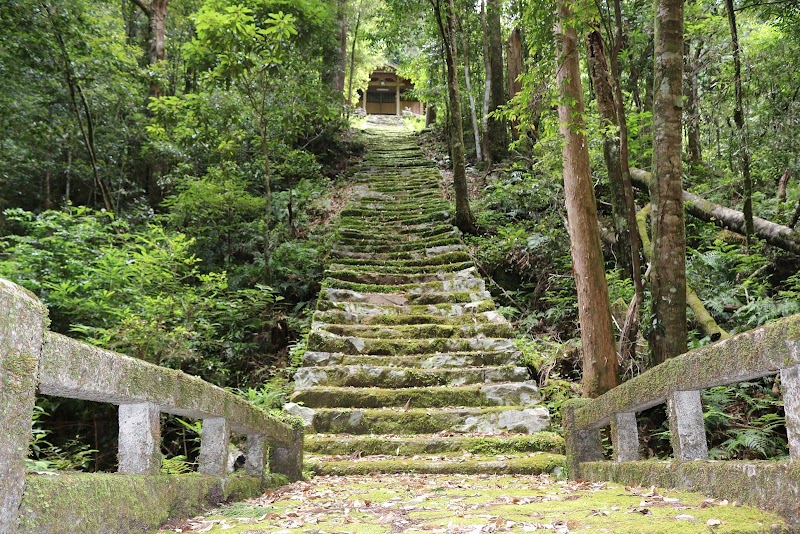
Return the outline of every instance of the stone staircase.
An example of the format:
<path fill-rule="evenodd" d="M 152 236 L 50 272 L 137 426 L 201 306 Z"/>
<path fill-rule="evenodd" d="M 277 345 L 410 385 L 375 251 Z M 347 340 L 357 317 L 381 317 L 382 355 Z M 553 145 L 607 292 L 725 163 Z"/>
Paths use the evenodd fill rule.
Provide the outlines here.
<path fill-rule="evenodd" d="M 401 130 L 382 129 L 365 133 L 368 149 L 363 166 L 355 178 L 355 194 L 341 215 L 336 246 L 332 251 L 303 361 L 295 376 L 295 391 L 286 409 L 307 421 L 306 456 L 318 474 L 393 472 L 446 473 L 542 473 L 562 464 L 563 438 L 547 430 L 551 420 L 526 367 L 520 365 L 509 324 L 499 313 L 451 221 L 450 205 L 440 194 L 438 169 L 423 157 L 413 136 Z"/>

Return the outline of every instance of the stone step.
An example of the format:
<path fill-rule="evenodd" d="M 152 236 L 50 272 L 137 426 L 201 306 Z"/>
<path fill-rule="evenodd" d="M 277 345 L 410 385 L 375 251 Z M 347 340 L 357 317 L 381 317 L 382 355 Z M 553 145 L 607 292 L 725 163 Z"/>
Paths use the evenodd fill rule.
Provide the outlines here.
<path fill-rule="evenodd" d="M 291 398 L 291 402 L 300 403 L 309 408 L 359 408 L 410 407 L 423 408 L 457 406 L 479 407 L 484 406 L 529 406 L 537 404 L 540 400 L 538 389 L 533 381 L 486 384 L 471 384 L 460 386 L 446 386 L 416 387 L 400 389 L 375 387 L 340 387 L 318 386 L 296 391 Z"/>
<path fill-rule="evenodd" d="M 333 289 L 343 289 L 360 292 L 379 293 L 390 293 L 403 294 L 412 299 L 417 296 L 428 294 L 470 292 L 485 293 L 485 283 L 482 279 L 471 276 L 453 276 L 448 279 L 425 282 L 395 285 L 360 283 L 334 278 L 326 278 L 322 284 L 322 288 Z"/>
<path fill-rule="evenodd" d="M 472 325 L 468 324 L 457 325 L 437 324 L 387 325 L 336 324 L 319 322 L 312 324 L 312 329 L 324 330 L 335 335 L 347 337 L 351 336 L 363 338 L 392 339 L 450 338 L 462 338 L 480 336 L 499 338 L 509 338 L 513 336 L 513 330 L 508 323 L 485 323 Z"/>
<path fill-rule="evenodd" d="M 430 434 L 439 432 L 501 434 L 506 433 L 529 434 L 548 429 L 550 422 L 549 411 L 544 406 L 526 407 L 500 407 L 466 407 L 421 409 L 387 408 L 371 409 L 349 408 L 325 408 L 315 409 L 299 407 L 305 411 L 305 419 L 311 423 L 308 432 L 335 434 Z M 292 412 L 292 408 L 288 406 L 287 411 Z"/>
<path fill-rule="evenodd" d="M 310 466 L 317 476 L 332 475 L 365 475 L 375 473 L 450 474 L 483 475 L 536 475 L 561 471 L 565 463 L 564 456 L 550 453 L 536 452 L 534 453 L 496 456 L 492 455 L 483 456 L 466 453 L 455 455 L 422 455 L 411 457 L 371 456 L 356 458 L 349 456 L 317 457 L 310 454 L 307 458 Z"/>
<path fill-rule="evenodd" d="M 416 215 L 418 214 L 398 214 L 392 217 L 388 216 L 384 217 L 377 216 L 373 216 L 367 213 L 362 213 L 358 214 L 351 212 L 342 214 L 341 225 L 347 227 L 361 228 L 372 225 L 381 224 L 384 226 L 397 225 L 422 225 L 439 224 L 443 221 L 451 220 L 451 215 L 450 211 L 442 211 L 428 214 Z"/>
<path fill-rule="evenodd" d="M 474 266 L 461 271 L 444 272 L 440 270 L 432 273 L 389 273 L 372 270 L 353 268 L 343 265 L 336 265 L 325 271 L 325 276 L 339 280 L 356 283 L 378 285 L 409 285 L 446 280 L 451 280 L 456 277 L 465 278 L 474 278 L 478 276 Z"/>
<path fill-rule="evenodd" d="M 309 333 L 307 344 L 308 350 L 314 351 L 350 354 L 395 355 L 428 354 L 440 352 L 481 351 L 515 351 L 514 340 L 507 338 L 493 338 L 478 336 L 467 338 L 437 338 L 403 339 L 364 338 L 352 336 L 339 336 L 328 332 L 317 330 Z"/>
<path fill-rule="evenodd" d="M 455 231 L 451 225 L 444 224 L 440 224 L 423 228 L 419 228 L 413 232 L 396 233 L 392 238 L 401 241 L 413 241 L 431 237 L 454 233 Z M 382 234 L 370 229 L 356 229 L 344 228 L 340 226 L 338 230 L 339 237 L 341 241 L 351 240 L 352 241 L 362 241 L 368 244 L 385 242 L 387 238 L 385 234 Z"/>
<path fill-rule="evenodd" d="M 411 435 L 407 436 L 377 435 L 360 436 L 316 434 L 306 435 L 304 450 L 316 455 L 349 455 L 354 457 L 379 455 L 396 456 L 408 456 L 466 452 L 478 455 L 507 454 L 535 452 L 547 452 L 557 454 L 564 454 L 564 439 L 559 433 L 542 431 L 527 435 L 505 434 L 497 436 L 475 435 Z"/>
<path fill-rule="evenodd" d="M 514 351 L 504 350 L 500 351 L 475 351 L 392 356 L 390 361 L 394 365 L 400 367 L 415 367 L 424 369 L 437 368 L 518 365 L 520 364 L 521 353 Z M 387 357 L 379 355 L 350 354 L 314 351 L 308 350 L 303 354 L 303 366 L 309 367 L 316 366 L 341 365 L 379 365 L 387 363 Z"/>
<path fill-rule="evenodd" d="M 360 364 L 352 365 L 317 367 L 299 367 L 293 377 L 295 392 L 318 386 L 365 388 L 373 387 L 394 389 L 450 385 L 457 386 L 482 383 L 487 384 L 505 382 L 523 382 L 530 378 L 527 368 L 513 365 L 503 366 L 491 366 L 460 368 L 408 368 L 379 365 Z"/>
<path fill-rule="evenodd" d="M 364 317 L 385 317 L 390 321 L 411 315 L 429 315 L 446 317 L 460 317 L 469 318 L 479 314 L 493 312 L 495 308 L 494 302 L 490 299 L 477 300 L 465 303 L 446 303 L 423 305 L 409 305 L 404 297 L 395 295 L 379 294 L 362 294 L 345 290 L 328 290 L 325 294 L 321 293 L 317 306 L 318 311 L 324 312 L 331 311 L 342 311 L 349 314 L 357 314 Z"/>
<path fill-rule="evenodd" d="M 474 264 L 470 261 L 465 261 L 443 264 L 437 264 L 422 266 L 401 266 L 378 261 L 362 260 L 348 260 L 340 259 L 328 266 L 330 270 L 372 273 L 383 274 L 417 275 L 419 276 L 447 274 L 474 268 Z M 341 263 L 344 261 L 350 261 L 350 263 Z"/>
<path fill-rule="evenodd" d="M 471 303 L 476 311 L 486 311 L 494 309 L 494 304 L 491 300 L 491 296 L 487 291 L 475 292 L 462 291 L 421 293 L 417 295 L 388 292 L 383 293 L 373 292 L 362 292 L 348 289 L 330 288 L 325 287 L 321 290 L 317 308 L 324 310 L 331 308 L 326 302 L 335 303 L 341 303 L 346 302 L 375 304 L 383 306 L 403 306 L 442 305 L 455 304 L 460 305 L 465 309 L 469 309 Z M 442 306 L 442 308 L 454 313 L 458 313 L 458 309 Z"/>
<path fill-rule="evenodd" d="M 335 247 L 336 251 L 348 251 L 352 253 L 387 253 L 416 252 L 425 251 L 434 247 L 461 245 L 460 237 L 454 232 L 451 233 L 412 241 L 388 241 L 384 239 L 383 243 L 373 243 L 369 244 L 353 240 L 340 239 Z"/>
<path fill-rule="evenodd" d="M 422 258 L 402 258 L 391 260 L 379 259 L 344 257 L 338 259 L 333 263 L 347 265 L 354 265 L 363 267 L 374 266 L 380 266 L 383 272 L 391 272 L 395 268 L 412 269 L 436 269 L 442 266 L 443 268 L 455 264 L 461 265 L 468 264 L 473 267 L 472 259 L 465 250 L 456 250 L 434 253 Z"/>
<path fill-rule="evenodd" d="M 423 313 L 413 313 L 409 310 L 405 315 L 401 312 L 391 314 L 385 313 L 385 307 L 379 310 L 369 309 L 356 310 L 352 313 L 342 309 L 335 308 L 327 311 L 316 311 L 312 320 L 330 324 L 351 325 L 357 324 L 366 325 L 450 325 L 455 326 L 488 324 L 507 324 L 507 320 L 496 311 L 492 311 L 456 316 L 443 316 L 439 314 Z M 396 307 L 394 311 L 399 311 Z"/>
<path fill-rule="evenodd" d="M 423 261 L 429 258 L 438 256 L 454 252 L 464 252 L 468 249 L 462 244 L 449 244 L 422 248 L 414 251 L 386 252 L 382 253 L 378 252 L 360 252 L 337 246 L 332 248 L 330 252 L 330 256 L 337 258 L 360 259 L 378 261 L 395 260 L 412 260 Z"/>

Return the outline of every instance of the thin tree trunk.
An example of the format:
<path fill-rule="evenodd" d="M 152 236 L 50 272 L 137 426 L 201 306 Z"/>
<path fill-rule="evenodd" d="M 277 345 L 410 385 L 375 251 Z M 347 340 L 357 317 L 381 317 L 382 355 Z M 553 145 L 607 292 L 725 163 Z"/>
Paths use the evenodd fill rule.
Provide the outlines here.
<path fill-rule="evenodd" d="M 454 187 L 456 207 L 455 225 L 464 232 L 473 234 L 477 232 L 469 204 L 469 192 L 466 177 L 461 106 L 457 67 L 457 53 L 455 40 L 456 36 L 454 16 L 455 12 L 454 0 L 444 0 L 448 2 L 442 9 L 442 0 L 429 0 L 433 8 L 437 23 L 444 43 L 449 99 L 449 111 L 451 131 L 451 145 Z"/>
<path fill-rule="evenodd" d="M 513 99 L 522 89 L 522 81 L 519 79 L 523 72 L 523 63 L 522 40 L 520 28 L 515 27 L 510 34 L 507 44 L 507 62 L 508 90 L 509 100 Z M 519 136 L 519 121 L 513 121 L 511 125 L 512 131 L 512 137 L 516 140 Z"/>
<path fill-rule="evenodd" d="M 351 46 L 349 70 L 348 86 L 346 108 L 346 116 L 349 118 L 352 102 L 355 65 L 355 55 L 362 14 L 364 0 L 361 0 L 358 10 Z"/>
<path fill-rule="evenodd" d="M 591 179 L 587 141 L 585 135 L 584 109 L 579 67 L 577 34 L 572 19 L 573 15 L 568 0 L 559 0 L 556 32 L 558 60 L 557 65 L 557 82 L 560 94 L 558 110 L 561 134 L 564 138 L 563 157 L 564 183 L 573 268 L 577 293 L 583 357 L 583 395 L 589 397 L 595 397 L 615 387 L 618 382 L 617 359 L 597 218 L 596 202 Z"/>
<path fill-rule="evenodd" d="M 337 5 L 337 18 L 339 26 L 339 51 L 337 64 L 333 79 L 333 89 L 342 95 L 344 91 L 345 76 L 347 61 L 347 34 L 348 30 L 346 8 L 347 4 L 346 0 L 338 0 Z"/>
<path fill-rule="evenodd" d="M 506 95 L 504 86 L 503 51 L 501 32 L 501 14 L 502 8 L 500 0 L 486 0 L 486 33 L 484 38 L 488 43 L 488 58 L 491 68 L 489 79 L 491 95 L 489 109 L 490 114 L 506 103 Z M 507 153 L 508 140 L 505 121 L 498 117 L 489 117 L 488 128 L 488 151 L 485 155 L 490 162 L 497 162 L 503 159 Z"/>
<path fill-rule="evenodd" d="M 482 34 L 484 37 L 482 43 L 484 63 L 484 90 L 482 106 L 482 114 L 481 118 L 482 124 L 482 129 L 483 153 L 489 160 L 489 116 L 488 118 L 491 98 L 491 88 L 492 66 L 489 57 L 489 51 L 488 41 L 485 37 L 488 34 L 486 12 L 486 0 L 481 0 L 481 14 Z"/>
<path fill-rule="evenodd" d="M 621 166 L 620 149 L 620 141 L 615 131 L 619 127 L 612 89 L 608 75 L 608 69 L 601 34 L 597 29 L 588 33 L 587 40 L 588 66 L 596 97 L 601 122 L 600 129 L 603 140 L 603 152 L 608 174 L 616 242 L 615 252 L 617 265 L 625 277 L 632 280 L 633 274 L 631 252 L 631 228 L 628 223 L 627 204 Z"/>
<path fill-rule="evenodd" d="M 477 116 L 476 104 L 472 88 L 470 69 L 469 38 L 467 34 L 461 26 L 460 18 L 457 18 L 458 26 L 458 30 L 461 35 L 462 39 L 464 54 L 463 62 L 464 66 L 465 83 L 470 105 L 470 111 L 474 137 L 477 162 L 483 161 L 483 155 L 481 147 L 480 127 Z"/>
<path fill-rule="evenodd" d="M 138 6 L 148 19 L 148 26 L 150 35 L 149 60 L 150 66 L 154 65 L 160 61 L 166 60 L 166 25 L 168 4 L 170 0 L 150 0 L 149 4 L 142 0 L 131 0 Z M 162 90 L 156 78 L 150 80 L 149 93 L 150 97 L 156 97 L 161 96 Z"/>
<path fill-rule="evenodd" d="M 690 55 L 690 50 L 687 42 L 686 50 L 687 58 L 691 56 L 692 60 L 687 60 L 686 67 L 686 97 L 687 123 L 686 127 L 687 133 L 687 147 L 689 162 L 693 165 L 698 165 L 702 163 L 702 147 L 700 137 L 700 117 L 698 88 L 699 58 L 702 50 L 703 42 L 701 39 L 694 47 L 694 53 Z"/>
<path fill-rule="evenodd" d="M 745 236 L 748 249 L 750 245 L 750 238 L 753 233 L 752 181 L 750 170 L 750 158 L 748 142 L 744 119 L 740 50 L 733 0 L 725 0 L 731 35 L 731 43 L 733 55 L 734 67 L 735 100 L 734 121 L 737 127 L 740 146 L 741 158 L 740 163 L 743 181 L 743 188 L 744 204 L 743 211 L 745 219 Z"/>
<path fill-rule="evenodd" d="M 653 185 L 651 192 L 653 207 L 653 260 L 651 266 L 651 285 L 653 326 L 650 342 L 653 366 L 685 352 L 687 347 L 686 291 L 685 256 L 686 244 L 682 195 L 681 110 L 683 67 L 683 0 L 655 0 L 655 52 L 653 98 L 653 127 L 654 133 L 653 160 Z"/>

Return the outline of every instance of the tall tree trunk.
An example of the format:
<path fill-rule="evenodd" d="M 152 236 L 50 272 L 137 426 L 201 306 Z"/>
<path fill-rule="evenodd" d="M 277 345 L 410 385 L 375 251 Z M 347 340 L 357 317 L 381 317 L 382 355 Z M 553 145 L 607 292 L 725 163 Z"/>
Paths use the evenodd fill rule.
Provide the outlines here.
<path fill-rule="evenodd" d="M 683 67 L 683 0 L 655 0 L 655 45 L 653 123 L 654 135 L 653 158 L 653 185 L 651 192 L 653 207 L 653 260 L 651 266 L 651 283 L 653 328 L 651 338 L 652 364 L 656 365 L 687 350 L 686 284 L 685 257 L 686 244 L 682 195 L 681 110 Z"/>
<path fill-rule="evenodd" d="M 151 0 L 147 2 L 144 0 L 132 0 L 142 11 L 148 19 L 149 37 L 149 65 L 154 65 L 160 61 L 166 60 L 166 26 L 168 5 L 170 0 Z M 156 78 L 150 80 L 149 95 L 153 97 L 161 96 L 162 90 Z"/>
<path fill-rule="evenodd" d="M 584 110 L 578 53 L 578 41 L 569 0 L 558 0 L 558 20 L 556 29 L 558 61 L 557 68 L 557 83 L 560 91 L 559 118 L 561 132 L 565 140 L 563 150 L 564 183 L 573 268 L 577 292 L 583 356 L 583 395 L 589 397 L 595 397 L 615 387 L 618 382 L 617 359 L 597 218 L 596 202 L 591 180 L 587 140 L 584 133 L 586 127 L 583 118 Z"/>
<path fill-rule="evenodd" d="M 350 115 L 350 110 L 352 103 L 353 90 L 355 66 L 355 55 L 361 21 L 362 12 L 364 0 L 362 0 L 359 4 L 352 40 L 351 46 L 349 67 L 348 88 L 347 93 L 346 112 L 348 119 Z"/>
<path fill-rule="evenodd" d="M 744 204 L 743 211 L 745 219 L 745 236 L 748 249 L 750 244 L 750 238 L 753 233 L 752 181 L 750 170 L 750 156 L 747 135 L 744 120 L 743 97 L 740 50 L 733 0 L 725 0 L 731 35 L 731 43 L 733 55 L 734 67 L 735 101 L 734 119 L 738 133 L 741 157 L 740 163 L 743 181 L 743 188 Z"/>
<path fill-rule="evenodd" d="M 700 116 L 698 88 L 699 61 L 703 45 L 703 41 L 699 40 L 691 51 L 688 41 L 685 47 L 686 57 L 692 59 L 687 59 L 686 66 L 686 115 L 687 147 L 689 162 L 693 165 L 698 165 L 702 163 L 702 147 L 700 137 Z"/>
<path fill-rule="evenodd" d="M 618 122 L 612 87 L 609 80 L 607 63 L 601 34 L 597 29 L 588 33 L 587 40 L 588 66 L 595 93 L 601 122 L 600 129 L 602 133 L 604 158 L 608 172 L 614 227 L 617 245 L 615 249 L 616 263 L 626 278 L 632 279 L 633 273 L 631 262 L 631 229 L 622 174 L 620 152 L 620 140 L 616 133 Z"/>
<path fill-rule="evenodd" d="M 346 8 L 347 4 L 346 0 L 338 0 L 337 5 L 337 19 L 339 27 L 339 41 L 338 60 L 332 82 L 333 84 L 333 90 L 343 95 L 344 91 L 346 66 L 347 66 L 347 37 L 348 29 Z"/>
<path fill-rule="evenodd" d="M 433 8 L 438 27 L 444 43 L 449 100 L 449 112 L 451 131 L 451 156 L 456 207 L 455 225 L 464 232 L 473 234 L 477 232 L 469 203 L 469 192 L 466 177 L 461 104 L 457 66 L 457 58 L 455 22 L 455 11 L 454 0 L 428 0 Z"/>
<path fill-rule="evenodd" d="M 490 78 L 491 94 L 489 113 L 493 112 L 506 103 L 506 95 L 504 87 L 503 51 L 502 40 L 501 14 L 502 8 L 500 0 L 487 0 L 486 7 L 486 28 L 487 32 L 484 38 L 488 43 L 488 57 L 491 68 Z M 497 162 L 503 159 L 507 153 L 508 140 L 505 121 L 496 117 L 490 117 L 488 124 L 489 133 L 487 159 L 492 162 Z"/>
<path fill-rule="evenodd" d="M 513 99 L 522 89 L 522 81 L 519 79 L 523 72 L 523 55 L 521 30 L 516 26 L 512 31 L 507 42 L 507 64 L 508 92 L 509 100 Z M 513 121 L 511 125 L 513 138 L 517 139 L 519 135 L 519 121 Z"/>
<path fill-rule="evenodd" d="M 477 161 L 483 161 L 483 154 L 481 145 L 480 126 L 477 116 L 476 105 L 471 82 L 469 38 L 468 34 L 464 30 L 462 26 L 460 17 L 456 17 L 459 34 L 460 33 L 463 45 L 463 56 L 465 84 L 469 100 L 470 108 L 471 120 L 473 128 L 476 156 Z"/>
<path fill-rule="evenodd" d="M 482 123 L 482 128 L 483 154 L 489 159 L 489 113 L 491 97 L 491 80 L 492 66 L 489 57 L 489 51 L 488 40 L 484 37 L 488 34 L 486 12 L 486 0 L 481 0 L 481 14 L 482 36 L 483 34 L 482 44 L 484 63 L 484 91 L 482 105 L 482 113 L 481 117 Z"/>

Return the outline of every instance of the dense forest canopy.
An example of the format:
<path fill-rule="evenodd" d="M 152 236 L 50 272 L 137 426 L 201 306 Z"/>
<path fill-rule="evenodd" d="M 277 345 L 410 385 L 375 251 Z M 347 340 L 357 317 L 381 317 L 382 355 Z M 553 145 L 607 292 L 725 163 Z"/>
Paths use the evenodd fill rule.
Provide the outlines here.
<path fill-rule="evenodd" d="M 415 85 L 413 96 L 424 104 L 425 117 L 405 116 L 409 128 L 427 126 L 420 143 L 448 171 L 443 191 L 455 201 L 454 218 L 518 334 L 528 362 L 553 389 L 553 404 L 576 392 L 569 384 L 584 378 L 584 392 L 594 396 L 669 356 L 800 311 L 799 159 L 800 71 L 792 64 L 800 54 L 800 7 L 795 1 L 659 0 L 662 11 L 641 0 L 585 2 L 514 0 L 49 0 L 11 0 L 0 4 L 0 208 L 0 275 L 33 290 L 50 308 L 52 329 L 155 363 L 181 369 L 279 406 L 294 354 L 302 350 L 333 229 L 331 222 L 347 194 L 347 177 L 358 156 L 359 103 L 373 69 L 390 65 Z M 711 406 L 737 405 L 736 417 L 756 419 L 778 402 L 772 383 L 753 384 L 746 394 L 718 392 Z M 755 457 L 781 454 L 780 425 L 761 431 L 759 441 L 720 431 L 733 455 Z M 570 347 L 591 327 L 607 333 L 605 346 L 583 351 L 604 354 L 602 362 L 581 362 Z M 585 267 L 596 292 L 588 303 L 577 298 Z M 542 350 L 541 339 L 556 340 L 563 349 Z M 41 413 L 56 411 L 59 402 L 42 400 Z M 608 377 L 587 376 L 597 365 Z M 573 258 L 598 257 L 584 267 Z"/>

